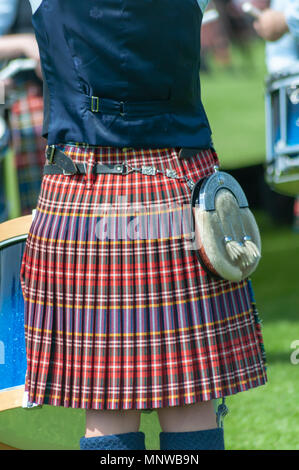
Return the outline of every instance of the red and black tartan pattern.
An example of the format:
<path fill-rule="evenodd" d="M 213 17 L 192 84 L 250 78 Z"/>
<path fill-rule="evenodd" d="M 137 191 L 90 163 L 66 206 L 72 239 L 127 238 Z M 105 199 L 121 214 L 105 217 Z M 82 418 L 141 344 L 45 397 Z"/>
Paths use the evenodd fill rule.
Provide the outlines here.
<path fill-rule="evenodd" d="M 40 190 L 43 172 L 43 168 L 45 161 L 45 156 L 46 140 L 41 136 L 42 132 L 43 116 L 43 99 L 41 87 L 33 82 L 30 81 L 19 84 L 15 91 L 16 99 L 11 108 L 10 113 L 11 141 L 11 146 L 14 151 L 17 170 L 21 209 L 21 215 L 30 214 L 34 208 L 35 210 Z"/>
<path fill-rule="evenodd" d="M 262 385 L 267 381 L 261 331 L 250 281 L 235 283 L 211 279 L 201 267 L 196 256 L 183 235 L 178 235 L 173 229 L 163 232 L 159 217 L 165 214 L 173 215 L 190 201 L 190 190 L 183 175 L 196 180 L 213 172 L 213 166 L 219 162 L 213 150 L 203 150 L 189 160 L 179 160 L 179 148 L 142 149 L 97 147 L 71 144 L 58 146 L 77 162 L 86 162 L 88 175 L 44 175 L 35 218 L 30 229 L 22 262 L 21 280 L 25 303 L 25 334 L 28 367 L 25 386 L 31 402 L 67 407 L 92 409 L 151 409 L 169 406 L 178 406 L 222 397 Z M 95 163 L 121 163 L 125 157 L 132 167 L 153 166 L 163 169 L 174 169 L 181 178 L 173 179 L 161 174 L 150 176 L 135 172 L 125 175 L 93 175 L 90 170 Z M 136 214 L 153 217 L 156 230 L 147 237 L 128 236 L 129 227 L 136 235 Z"/>

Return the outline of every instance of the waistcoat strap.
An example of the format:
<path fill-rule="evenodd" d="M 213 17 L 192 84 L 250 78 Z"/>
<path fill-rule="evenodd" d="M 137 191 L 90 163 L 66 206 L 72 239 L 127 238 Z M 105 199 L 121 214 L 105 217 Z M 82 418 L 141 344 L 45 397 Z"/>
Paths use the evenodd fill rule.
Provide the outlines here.
<path fill-rule="evenodd" d="M 95 113 L 106 113 L 123 116 L 126 115 L 139 117 L 140 116 L 146 116 L 155 115 L 161 113 L 169 113 L 175 111 L 175 106 L 171 100 L 161 100 L 141 101 L 135 102 L 117 101 L 112 99 L 93 96 L 84 95 L 84 102 L 89 110 Z"/>

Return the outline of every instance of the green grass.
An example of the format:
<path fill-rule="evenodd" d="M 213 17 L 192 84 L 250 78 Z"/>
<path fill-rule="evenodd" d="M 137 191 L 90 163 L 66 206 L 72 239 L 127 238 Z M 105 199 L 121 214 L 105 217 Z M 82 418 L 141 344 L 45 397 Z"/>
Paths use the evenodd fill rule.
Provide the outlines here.
<path fill-rule="evenodd" d="M 264 341 L 267 355 L 268 369 L 268 384 L 264 386 L 246 393 L 242 393 L 228 399 L 228 403 L 231 409 L 231 414 L 227 418 L 226 426 L 228 447 L 234 449 L 299 449 L 298 431 L 299 417 L 298 395 L 299 385 L 299 365 L 293 365 L 290 360 L 290 356 L 293 351 L 290 344 L 295 340 L 299 340 L 299 278 L 298 274 L 299 256 L 299 235 L 290 232 L 288 228 L 277 228 L 263 217 L 260 221 L 263 243 L 263 256 L 260 265 L 253 278 L 256 298 L 263 324 Z"/>
<path fill-rule="evenodd" d="M 213 140 L 223 168 L 232 169 L 261 163 L 265 160 L 264 82 L 266 75 L 264 52 L 264 44 L 258 40 L 250 47 L 251 55 L 251 62 L 246 63 L 238 50 L 234 49 L 233 64 L 230 69 L 224 69 L 211 64 L 211 74 L 204 73 L 201 76 L 202 100 L 206 110 L 213 134 Z"/>

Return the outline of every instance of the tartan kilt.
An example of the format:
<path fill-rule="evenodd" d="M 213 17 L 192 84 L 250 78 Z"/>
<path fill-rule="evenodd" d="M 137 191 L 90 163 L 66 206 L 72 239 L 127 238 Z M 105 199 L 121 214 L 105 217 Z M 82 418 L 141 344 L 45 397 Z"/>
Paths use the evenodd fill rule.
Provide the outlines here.
<path fill-rule="evenodd" d="M 45 162 L 45 156 L 46 140 L 42 137 L 43 113 L 43 96 L 41 86 L 32 81 L 26 81 L 18 84 L 14 92 L 16 98 L 10 109 L 11 146 L 14 152 L 16 165 L 20 197 L 21 211 L 22 215 L 30 214 L 32 210 L 36 208 L 37 201 L 40 191 L 43 172 L 43 166 Z"/>
<path fill-rule="evenodd" d="M 28 393 L 30 402 L 75 408 L 116 410 L 125 409 L 145 410 L 170 406 L 179 406 L 227 396 L 265 384 L 267 380 L 261 328 L 250 280 L 237 283 L 212 279 L 202 268 L 193 250 L 188 249 L 185 236 L 177 232 L 172 223 L 163 231 L 165 216 L 172 216 L 189 202 L 191 193 L 184 178 L 184 174 L 194 181 L 212 172 L 219 159 L 213 150 L 203 150 L 188 160 L 178 159 L 179 148 L 125 149 L 110 147 L 94 147 L 83 144 L 68 143 L 57 146 L 76 162 L 84 162 L 87 166 L 87 175 L 44 175 L 35 216 L 29 232 L 21 267 L 21 282 L 25 303 L 25 328 L 27 368 L 25 389 Z M 94 163 L 122 163 L 125 157 L 132 167 L 153 166 L 162 169 L 174 169 L 182 179 L 172 179 L 163 174 L 147 175 L 135 171 L 127 175 L 117 174 L 93 175 L 90 171 Z M 153 230 L 140 234 L 143 218 L 148 219 Z"/>

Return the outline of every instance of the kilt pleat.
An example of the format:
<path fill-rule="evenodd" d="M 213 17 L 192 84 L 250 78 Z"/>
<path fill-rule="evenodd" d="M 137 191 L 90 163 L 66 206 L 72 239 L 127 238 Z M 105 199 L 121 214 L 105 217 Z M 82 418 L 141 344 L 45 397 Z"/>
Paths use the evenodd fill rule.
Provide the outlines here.
<path fill-rule="evenodd" d="M 86 162 L 88 175 L 47 175 L 43 177 L 36 215 L 29 232 L 21 268 L 21 280 L 25 303 L 25 333 L 27 357 L 26 387 L 30 402 L 77 408 L 110 409 L 147 409 L 184 405 L 234 394 L 264 384 L 267 379 L 261 326 L 250 279 L 237 283 L 211 279 L 202 268 L 182 233 L 182 208 L 189 204 L 190 190 L 182 176 L 196 180 L 213 172 L 213 166 L 219 162 L 213 150 L 203 150 L 189 160 L 179 160 L 177 148 L 153 149 L 121 149 L 70 143 L 59 145 L 75 162 Z M 115 163 L 123 161 L 125 157 L 134 168 L 143 165 L 175 169 L 182 179 L 172 179 L 160 174 L 150 176 L 135 172 L 128 175 L 93 175 L 90 171 L 95 162 Z"/>

